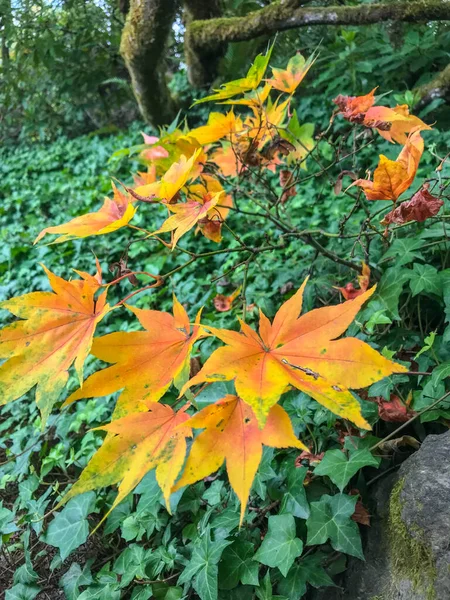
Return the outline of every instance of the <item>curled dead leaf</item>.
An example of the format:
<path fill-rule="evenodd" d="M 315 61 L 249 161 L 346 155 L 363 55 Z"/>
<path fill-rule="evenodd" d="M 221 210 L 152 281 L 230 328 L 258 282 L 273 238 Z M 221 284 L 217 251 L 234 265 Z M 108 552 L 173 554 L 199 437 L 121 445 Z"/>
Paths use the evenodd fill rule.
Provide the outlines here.
<path fill-rule="evenodd" d="M 383 225 L 388 225 L 392 223 L 401 224 L 413 221 L 422 222 L 429 218 L 437 215 L 444 202 L 431 194 L 424 185 L 409 201 L 403 202 L 393 210 L 386 214 L 381 223 Z"/>

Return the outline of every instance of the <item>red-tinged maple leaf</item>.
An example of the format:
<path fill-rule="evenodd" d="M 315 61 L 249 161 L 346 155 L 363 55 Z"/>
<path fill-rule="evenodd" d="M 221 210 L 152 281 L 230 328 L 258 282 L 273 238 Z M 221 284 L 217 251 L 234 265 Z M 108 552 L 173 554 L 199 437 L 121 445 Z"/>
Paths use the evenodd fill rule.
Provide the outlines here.
<path fill-rule="evenodd" d="M 71 498 L 91 490 L 120 483 L 117 495 L 112 506 L 102 520 L 134 489 L 148 471 L 155 469 L 156 479 L 163 493 L 167 509 L 170 514 L 169 497 L 173 486 L 184 462 L 186 453 L 186 437 L 191 437 L 191 428 L 185 424 L 190 418 L 185 412 L 185 407 L 176 413 L 168 406 L 161 404 L 149 404 L 147 412 L 128 415 L 96 429 L 105 431 L 109 434 L 81 474 L 78 480 L 64 497 L 60 505 L 65 503 Z"/>
<path fill-rule="evenodd" d="M 416 413 L 403 403 L 397 395 L 391 395 L 390 400 L 386 402 L 381 396 L 375 399 L 378 405 L 378 412 L 381 419 L 388 422 L 395 422 L 402 423 L 411 419 Z"/>
<path fill-rule="evenodd" d="M 134 191 L 139 195 L 143 197 L 154 197 L 160 199 L 165 202 L 170 202 L 179 191 L 184 187 L 188 180 L 197 175 L 195 172 L 196 164 L 202 152 L 199 147 L 188 160 L 185 155 L 182 154 L 178 162 L 174 162 L 160 180 L 142 186 L 138 186 Z"/>
<path fill-rule="evenodd" d="M 179 387 L 188 378 L 189 372 L 190 354 L 194 343 L 205 335 L 200 325 L 200 311 L 191 332 L 189 319 L 185 310 L 174 296 L 173 316 L 169 313 L 152 310 L 145 310 L 130 306 L 126 307 L 135 314 L 145 331 L 117 332 L 95 339 L 92 348 L 92 354 L 98 358 L 114 365 L 90 375 L 79 390 L 73 393 L 65 402 L 64 406 L 82 398 L 101 397 L 123 389 L 116 406 L 115 416 L 119 417 L 129 413 L 146 410 L 149 403 L 156 402 L 160 399 L 173 382 Z"/>
<path fill-rule="evenodd" d="M 317 56 L 314 54 L 306 60 L 299 52 L 295 56 L 290 59 L 285 69 L 272 68 L 272 78 L 266 81 L 275 89 L 289 94 L 293 94 L 298 86 L 302 81 L 315 61 Z"/>
<path fill-rule="evenodd" d="M 150 136 L 141 131 L 141 133 L 144 139 L 144 143 L 152 147 L 145 149 L 140 153 L 140 157 L 145 160 L 150 161 L 158 160 L 162 158 L 166 158 L 169 156 L 169 152 L 161 145 L 155 145 L 159 142 L 159 138 L 155 136 Z"/>
<path fill-rule="evenodd" d="M 156 165 L 152 165 L 148 167 L 147 172 L 138 172 L 133 176 L 135 187 L 140 187 L 155 182 L 157 178 L 156 171 Z"/>
<path fill-rule="evenodd" d="M 280 185 L 284 190 L 281 197 L 281 203 L 283 204 L 287 202 L 291 197 L 295 197 L 296 193 L 296 186 L 292 185 L 294 178 L 293 174 L 289 169 L 284 169 L 280 171 L 279 178 Z"/>
<path fill-rule="evenodd" d="M 34 245 L 47 234 L 63 234 L 54 241 L 54 243 L 59 243 L 78 238 L 82 238 L 94 235 L 103 235 L 117 230 L 127 225 L 134 215 L 136 210 L 132 204 L 133 199 L 128 193 L 124 194 L 112 183 L 114 194 L 113 199 L 105 198 L 104 204 L 97 212 L 89 213 L 75 218 L 68 222 L 61 225 L 46 228 L 40 232 L 34 242 Z"/>
<path fill-rule="evenodd" d="M 172 249 L 174 249 L 179 239 L 188 231 L 201 221 L 209 218 L 210 211 L 218 204 L 220 204 L 225 192 L 219 192 L 208 199 L 204 202 L 198 202 L 190 199 L 186 202 L 172 205 L 167 205 L 167 208 L 173 213 L 153 235 L 161 233 L 174 231 Z"/>
<path fill-rule="evenodd" d="M 373 181 L 361 179 L 359 179 L 352 184 L 362 188 L 368 200 L 391 200 L 395 203 L 401 194 L 407 190 L 413 182 L 424 148 L 424 144 L 419 131 L 415 131 L 409 135 L 405 145 L 399 155 L 396 161 L 392 161 L 383 155 L 380 155 L 380 161 L 378 166 L 374 173 Z"/>
<path fill-rule="evenodd" d="M 69 377 L 68 370 L 74 364 L 80 383 L 83 379 L 83 364 L 90 350 L 96 325 L 111 310 L 106 301 L 106 290 L 95 300 L 94 295 L 99 290 L 98 279 L 85 273 L 80 273 L 83 278 L 67 281 L 55 275 L 43 267 L 48 277 L 53 292 L 34 292 L 2 302 L 0 307 L 8 310 L 20 319 L 0 331 L 0 358 L 7 359 L 0 367 L 0 404 L 5 404 L 19 398 L 36 385 L 36 402 L 41 412 L 44 423 L 58 399 Z"/>
<path fill-rule="evenodd" d="M 370 276 L 370 268 L 367 264 L 363 262 L 362 274 L 358 276 L 359 289 L 355 288 L 353 283 L 349 282 L 343 287 L 339 287 L 335 288 L 338 289 L 346 300 L 350 300 L 355 298 L 361 295 L 366 292 L 369 286 Z"/>
<path fill-rule="evenodd" d="M 389 225 L 390 223 L 401 224 L 413 221 L 422 222 L 429 218 L 437 215 L 444 202 L 430 194 L 427 188 L 424 186 L 408 201 L 403 202 L 393 210 L 386 214 L 380 224 Z"/>
<path fill-rule="evenodd" d="M 338 95 L 333 101 L 338 107 L 340 113 L 344 118 L 350 122 L 359 124 L 363 123 L 366 112 L 372 107 L 375 102 L 374 94 L 377 88 L 375 88 L 365 96 L 356 96 L 358 97 Z"/>
<path fill-rule="evenodd" d="M 222 186 L 218 180 L 209 175 L 203 175 L 201 184 L 194 184 L 188 187 L 188 195 L 190 199 L 200 202 L 203 205 L 211 200 L 215 194 L 222 193 L 218 205 L 213 205 L 197 223 L 198 227 L 196 231 L 200 231 L 206 238 L 218 243 L 222 240 L 222 226 L 224 221 L 227 217 L 230 209 L 233 205 L 233 201 L 230 194 L 226 194 Z"/>
<path fill-rule="evenodd" d="M 238 297 L 240 293 L 242 288 L 240 287 L 234 291 L 231 295 L 227 296 L 220 294 L 216 295 L 213 300 L 214 305 L 217 311 L 222 312 L 226 312 L 231 310 L 234 300 Z"/>
<path fill-rule="evenodd" d="M 366 113 L 363 124 L 367 126 L 376 128 L 379 134 L 388 141 L 392 143 L 396 142 L 400 144 L 406 144 L 410 131 L 431 130 L 431 127 L 423 122 L 420 118 L 409 114 L 409 109 L 407 105 L 399 105 L 392 109 L 383 106 L 377 107 L 371 107 Z"/>
<path fill-rule="evenodd" d="M 241 333 L 207 326 L 208 330 L 226 344 L 211 355 L 200 372 L 183 387 L 181 394 L 189 387 L 198 383 L 229 380 L 234 380 L 238 395 L 253 408 L 259 423 L 263 426 L 270 408 L 277 403 L 281 395 L 291 386 L 301 390 L 336 414 L 353 422 L 359 427 L 371 429 L 361 414 L 359 403 L 349 390 L 362 388 L 395 372 L 406 372 L 405 367 L 388 360 L 363 341 L 353 338 L 335 339 L 346 330 L 363 304 L 375 292 L 375 287 L 355 299 L 343 303 L 314 310 L 299 317 L 306 280 L 296 294 L 282 305 L 272 322 L 260 311 L 259 335 L 245 323 L 241 321 Z"/>
<path fill-rule="evenodd" d="M 176 484 L 173 491 L 202 479 L 219 469 L 225 460 L 230 483 L 241 503 L 240 523 L 242 523 L 251 487 L 262 457 L 262 445 L 279 448 L 293 447 L 307 449 L 295 436 L 289 417 L 281 406 L 275 406 L 270 409 L 264 427 L 260 429 L 254 413 L 250 407 L 237 396 L 227 395 L 222 399 L 200 411 L 186 422 L 185 426 L 205 430 L 195 438 L 180 479 Z"/>

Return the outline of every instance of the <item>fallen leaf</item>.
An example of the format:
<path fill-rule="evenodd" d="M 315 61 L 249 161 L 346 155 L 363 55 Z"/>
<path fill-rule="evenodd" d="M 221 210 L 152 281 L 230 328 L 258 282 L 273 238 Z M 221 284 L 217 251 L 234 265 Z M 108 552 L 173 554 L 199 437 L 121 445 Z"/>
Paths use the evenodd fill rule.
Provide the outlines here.
<path fill-rule="evenodd" d="M 66 400 L 64 406 L 83 398 L 100 397 L 108 395 L 123 389 L 122 393 L 118 399 L 114 416 L 120 417 L 132 412 L 145 411 L 150 403 L 158 402 L 173 382 L 179 387 L 189 376 L 190 354 L 194 343 L 204 335 L 200 322 L 200 313 L 198 314 L 192 332 L 187 312 L 174 296 L 174 315 L 154 310 L 139 309 L 133 306 L 126 307 L 135 314 L 145 331 L 116 332 L 95 339 L 92 348 L 92 354 L 101 360 L 115 364 L 90 376 L 81 387 Z"/>
<path fill-rule="evenodd" d="M 36 385 L 36 402 L 41 412 L 43 426 L 66 384 L 69 376 L 68 370 L 74 364 L 79 381 L 83 381 L 83 365 L 90 351 L 96 326 L 111 309 L 106 302 L 106 290 L 95 299 L 94 296 L 99 289 L 98 279 L 80 272 L 84 279 L 64 280 L 43 267 L 47 275 L 53 292 L 34 292 L 2 302 L 0 307 L 8 310 L 20 319 L 5 327 L 0 333 L 0 358 L 7 359 L 0 367 L 0 404 L 5 404 L 19 398 Z"/>
<path fill-rule="evenodd" d="M 389 225 L 390 223 L 401 224 L 413 221 L 422 222 L 429 218 L 437 215 L 444 202 L 430 194 L 424 185 L 409 201 L 402 202 L 393 210 L 386 214 L 380 224 Z"/>
<path fill-rule="evenodd" d="M 348 388 L 358 389 L 371 384 L 394 372 L 404 372 L 407 368 L 388 360 L 364 342 L 355 338 L 345 338 L 336 340 L 348 327 L 365 301 L 374 293 L 375 287 L 355 299 L 343 303 L 314 310 L 299 317 L 306 280 L 296 294 L 282 305 L 272 322 L 260 311 L 259 335 L 245 323 L 241 321 L 241 333 L 207 326 L 207 330 L 227 344 L 214 352 L 208 359 L 200 372 L 183 387 L 180 394 L 193 385 L 205 382 L 234 380 L 238 395 L 253 408 L 260 426 L 264 425 L 269 409 L 277 403 L 281 395 L 291 386 L 301 390 L 338 415 L 354 422 L 358 427 L 371 429 L 362 416 L 359 403 Z"/>
<path fill-rule="evenodd" d="M 403 423 L 411 419 L 416 413 L 403 403 L 397 395 L 391 395 L 390 400 L 386 401 L 381 397 L 374 398 L 378 405 L 378 410 L 379 416 L 383 421 Z"/>
<path fill-rule="evenodd" d="M 77 238 L 82 238 L 94 235 L 101 235 L 113 232 L 128 224 L 133 217 L 136 211 L 132 204 L 132 197 L 119 191 L 113 182 L 112 184 L 114 195 L 113 199 L 105 198 L 103 206 L 97 212 L 89 213 L 75 218 L 68 222 L 61 225 L 49 227 L 42 230 L 34 241 L 34 245 L 47 234 L 64 234 L 57 238 L 53 243 L 60 243 Z"/>
<path fill-rule="evenodd" d="M 405 435 L 398 438 L 387 440 L 382 442 L 378 445 L 379 451 L 383 454 L 390 454 L 394 452 L 399 448 L 404 446 L 408 446 L 413 448 L 417 450 L 420 448 L 420 442 L 411 436 Z"/>
<path fill-rule="evenodd" d="M 229 480 L 241 503 L 240 523 L 242 523 L 251 487 L 262 457 L 262 445 L 279 448 L 293 447 L 306 448 L 295 436 L 290 419 L 280 405 L 270 408 L 264 428 L 260 429 L 255 415 L 250 407 L 237 396 L 228 395 L 211 406 L 207 406 L 187 421 L 184 425 L 197 429 L 205 429 L 194 440 L 181 477 L 174 487 L 173 491 L 202 479 L 217 471 L 225 461 Z"/>

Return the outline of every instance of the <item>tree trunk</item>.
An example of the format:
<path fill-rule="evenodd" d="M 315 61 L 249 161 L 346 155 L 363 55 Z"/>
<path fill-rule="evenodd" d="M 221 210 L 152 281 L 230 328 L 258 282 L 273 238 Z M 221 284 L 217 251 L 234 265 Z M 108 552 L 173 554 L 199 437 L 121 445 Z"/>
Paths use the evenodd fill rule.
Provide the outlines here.
<path fill-rule="evenodd" d="M 175 105 L 166 82 L 164 58 L 168 37 L 174 21 L 177 7 L 177 0 L 131 0 L 124 28 L 122 33 L 120 50 L 130 74 L 134 93 L 143 117 L 149 123 L 156 126 L 167 124 L 172 120 L 176 112 Z"/>
<path fill-rule="evenodd" d="M 224 54 L 226 49 L 226 44 L 220 43 L 216 43 L 214 39 L 209 43 L 201 47 L 196 46 L 195 39 L 191 39 L 191 31 L 190 24 L 195 21 L 206 21 L 221 17 L 222 13 L 220 0 L 184 0 L 186 29 L 184 44 L 184 53 L 186 62 L 188 66 L 188 74 L 190 83 L 196 87 L 202 87 L 212 82 L 216 76 L 218 63 Z"/>
<path fill-rule="evenodd" d="M 420 100 L 418 106 L 419 109 L 427 105 L 433 100 L 437 98 L 443 98 L 450 97 L 450 63 L 444 70 L 440 72 L 427 84 L 426 84 L 416 89 L 420 96 Z"/>

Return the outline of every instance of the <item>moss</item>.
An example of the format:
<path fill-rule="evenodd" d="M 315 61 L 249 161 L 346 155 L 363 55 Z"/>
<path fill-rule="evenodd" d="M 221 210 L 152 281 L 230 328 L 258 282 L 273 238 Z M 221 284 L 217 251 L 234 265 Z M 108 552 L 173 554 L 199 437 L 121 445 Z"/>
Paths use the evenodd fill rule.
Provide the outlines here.
<path fill-rule="evenodd" d="M 431 550 L 427 544 L 423 541 L 424 535 L 418 526 L 408 529 L 402 517 L 403 504 L 401 500 L 401 494 L 405 480 L 400 480 L 393 488 L 390 499 L 389 514 L 389 537 L 392 571 L 395 579 L 406 579 L 412 582 L 413 588 L 425 594 L 428 600 L 435 600 L 434 582 L 437 574 Z"/>

